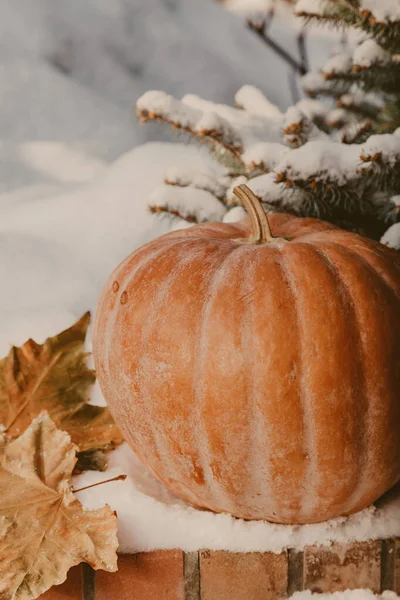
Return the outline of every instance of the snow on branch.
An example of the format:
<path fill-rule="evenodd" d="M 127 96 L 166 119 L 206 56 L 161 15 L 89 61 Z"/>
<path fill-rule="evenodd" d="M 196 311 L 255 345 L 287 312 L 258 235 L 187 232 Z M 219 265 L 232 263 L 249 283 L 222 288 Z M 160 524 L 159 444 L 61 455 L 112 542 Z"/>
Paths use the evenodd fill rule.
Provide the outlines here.
<path fill-rule="evenodd" d="M 235 96 L 236 105 L 241 108 L 252 114 L 263 116 L 269 118 L 278 119 L 282 117 L 282 114 L 280 110 L 276 105 L 269 101 L 262 91 L 255 87 L 250 85 L 246 85 L 239 89 Z"/>
<path fill-rule="evenodd" d="M 223 104 L 214 103 L 203 99 L 195 95 L 189 94 L 182 97 L 182 103 L 192 108 L 206 112 L 214 112 L 229 123 L 234 130 L 237 131 L 241 141 L 242 149 L 245 149 L 254 144 L 260 141 L 267 141 L 278 142 L 281 138 L 281 126 L 282 114 L 275 111 L 269 115 L 261 115 L 254 112 Z"/>
<path fill-rule="evenodd" d="M 376 64 L 385 64 L 389 63 L 391 59 L 390 54 L 372 39 L 367 39 L 356 48 L 353 54 L 353 67 L 366 68 Z"/>
<path fill-rule="evenodd" d="M 373 15 L 377 22 L 392 22 L 400 20 L 400 3 L 396 0 L 360 0 L 360 9 L 368 12 Z"/>
<path fill-rule="evenodd" d="M 181 187 L 190 187 L 200 189 L 209 192 L 222 201 L 225 198 L 226 192 L 230 184 L 230 177 L 217 174 L 212 168 L 206 169 L 194 165 L 193 167 L 187 166 L 172 166 L 167 169 L 165 176 L 165 184 Z"/>
<path fill-rule="evenodd" d="M 335 80 L 335 85 L 333 86 L 331 81 L 326 79 L 322 71 L 311 71 L 301 78 L 301 85 L 306 94 L 310 97 L 313 98 L 317 96 L 330 96 L 337 97 L 346 92 L 347 92 L 351 85 L 351 83 L 341 81 L 337 82 Z"/>
<path fill-rule="evenodd" d="M 354 220 L 355 225 L 360 223 L 364 215 L 376 214 L 376 210 L 387 212 L 388 197 L 392 189 L 400 189 L 400 137 L 387 134 L 371 136 L 364 144 L 344 145 L 338 142 L 310 141 L 299 148 L 289 151 L 276 166 L 274 173 L 256 177 L 249 182 L 250 187 L 263 202 L 267 202 L 277 210 L 281 210 L 318 217 L 324 217 L 346 215 Z"/>
<path fill-rule="evenodd" d="M 351 55 L 343 52 L 335 55 L 329 59 L 322 69 L 322 73 L 325 79 L 327 80 L 331 79 L 336 76 L 340 75 L 345 74 L 351 71 L 353 65 L 353 61 Z"/>
<path fill-rule="evenodd" d="M 314 139 L 329 139 L 328 135 L 319 129 L 304 113 L 302 106 L 311 116 L 313 113 L 311 107 L 306 103 L 302 103 L 301 100 L 298 104 L 289 108 L 286 113 L 283 122 L 283 131 L 285 143 L 292 148 L 297 148 L 304 144 L 308 141 Z"/>
<path fill-rule="evenodd" d="M 149 120 L 160 120 L 170 125 L 174 128 L 182 130 L 189 134 L 202 138 L 207 138 L 220 145 L 227 151 L 238 156 L 242 146 L 241 140 L 237 132 L 228 121 L 216 113 L 211 111 L 204 111 L 191 107 L 184 103 L 161 91 L 149 91 L 139 98 L 136 105 L 137 109 L 137 113 L 143 123 Z"/>
<path fill-rule="evenodd" d="M 295 8 L 295 14 L 299 16 L 311 16 L 323 17 L 325 14 L 329 4 L 326 0 L 297 0 Z"/>
<path fill-rule="evenodd" d="M 273 170 L 287 152 L 289 152 L 289 148 L 283 144 L 262 142 L 252 146 L 245 151 L 242 156 L 244 162 L 250 171 L 259 170 L 267 173 Z"/>
<path fill-rule="evenodd" d="M 311 178 L 315 181 L 335 182 L 338 186 L 345 185 L 348 180 L 355 176 L 360 176 L 365 171 L 369 170 L 374 165 L 386 165 L 390 167 L 395 166 L 400 159 L 400 137 L 388 134 L 373 135 L 361 146 L 357 144 L 345 145 L 335 142 L 311 141 L 284 156 L 282 161 L 276 166 L 276 171 L 283 173 L 293 181 L 297 179 L 306 180 Z"/>
<path fill-rule="evenodd" d="M 191 187 L 177 187 L 166 185 L 161 185 L 156 188 L 151 195 L 150 200 L 150 210 L 154 213 L 158 212 L 172 215 L 193 223 L 208 221 L 221 221 L 227 209 L 224 204 L 208 191 Z"/>

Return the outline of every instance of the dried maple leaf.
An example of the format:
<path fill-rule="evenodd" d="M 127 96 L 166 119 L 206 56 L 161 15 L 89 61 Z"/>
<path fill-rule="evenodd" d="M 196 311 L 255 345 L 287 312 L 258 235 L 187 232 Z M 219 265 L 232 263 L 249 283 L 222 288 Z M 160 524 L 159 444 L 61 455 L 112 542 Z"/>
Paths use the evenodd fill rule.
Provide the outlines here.
<path fill-rule="evenodd" d="M 0 436 L 0 600 L 30 600 L 37 597 L 52 586 L 64 582 L 69 568 L 83 561 L 88 563 L 95 569 L 117 571 L 117 517 L 108 506 L 94 510 L 85 510 L 73 494 L 69 482 L 76 460 L 76 448 L 67 433 L 58 429 L 47 414 L 38 416 L 19 438 L 12 440 L 4 434 Z"/>
<path fill-rule="evenodd" d="M 121 442 L 122 437 L 107 408 L 88 405 L 90 388 L 95 380 L 95 374 L 87 366 L 87 355 L 84 351 L 84 343 L 90 319 L 90 313 L 86 313 L 79 321 L 70 328 L 55 336 L 47 339 L 42 346 L 29 339 L 22 347 L 12 347 L 7 357 L 0 361 L 0 421 L 9 436 L 15 437 L 21 434 L 38 414 L 46 410 L 57 426 L 68 431 L 73 441 L 83 451 L 103 449 Z"/>

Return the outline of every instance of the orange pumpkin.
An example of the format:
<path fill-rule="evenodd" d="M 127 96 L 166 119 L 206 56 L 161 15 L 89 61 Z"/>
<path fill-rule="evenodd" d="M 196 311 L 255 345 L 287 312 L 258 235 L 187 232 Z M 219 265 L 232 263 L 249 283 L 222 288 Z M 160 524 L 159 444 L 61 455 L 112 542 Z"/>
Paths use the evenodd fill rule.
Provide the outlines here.
<path fill-rule="evenodd" d="M 369 505 L 400 479 L 400 264 L 399 254 L 380 244 L 313 219 L 301 219 L 287 215 L 265 215 L 256 197 L 244 186 L 236 190 L 250 214 L 250 223 L 207 223 L 167 234 L 134 251 L 113 273 L 102 292 L 95 321 L 94 356 L 100 385 L 108 404 L 128 443 L 151 472 L 176 494 L 195 505 L 249 519 L 264 519 L 284 523 L 317 522 L 356 511 Z"/>

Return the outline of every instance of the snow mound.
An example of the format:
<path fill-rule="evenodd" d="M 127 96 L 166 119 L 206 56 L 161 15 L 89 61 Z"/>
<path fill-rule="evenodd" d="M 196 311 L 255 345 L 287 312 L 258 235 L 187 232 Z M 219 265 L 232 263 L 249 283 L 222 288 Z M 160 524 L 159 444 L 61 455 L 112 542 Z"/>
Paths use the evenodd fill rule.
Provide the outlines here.
<path fill-rule="evenodd" d="M 218 514 L 194 508 L 172 494 L 142 466 L 139 460 L 126 443 L 110 453 L 108 470 L 104 473 L 88 472 L 74 478 L 74 488 L 80 488 L 122 474 L 128 475 L 126 480 L 115 482 L 80 492 L 77 496 L 86 508 L 96 508 L 108 504 L 118 513 L 120 550 L 124 553 L 179 548 L 185 551 L 195 551 L 200 549 L 227 550 L 238 552 L 267 551 L 278 553 L 289 548 L 302 549 L 308 545 L 328 545 L 333 542 L 345 543 L 400 536 L 400 485 L 395 488 L 379 501 L 377 507 L 372 506 L 348 517 L 342 517 L 318 524 L 296 526 L 275 524 L 264 521 L 247 521 L 235 518 L 227 514 Z"/>

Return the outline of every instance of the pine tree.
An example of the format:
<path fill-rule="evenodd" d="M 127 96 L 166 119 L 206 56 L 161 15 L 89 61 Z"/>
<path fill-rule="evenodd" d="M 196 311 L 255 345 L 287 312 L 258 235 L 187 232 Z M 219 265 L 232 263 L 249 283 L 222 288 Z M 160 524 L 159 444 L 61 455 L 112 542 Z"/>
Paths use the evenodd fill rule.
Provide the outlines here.
<path fill-rule="evenodd" d="M 400 248 L 400 184 L 400 3 L 396 0 L 297 0 L 296 13 L 308 22 L 328 23 L 333 26 L 357 29 L 361 40 L 353 50 L 337 53 L 317 72 L 308 73 L 301 78 L 306 96 L 284 114 L 256 88 L 245 86 L 235 95 L 236 107 L 215 104 L 192 95 L 177 100 L 161 92 L 148 92 L 138 100 L 137 111 L 142 121 L 159 120 L 207 144 L 216 159 L 216 168 L 194 166 L 190 169 L 171 169 L 166 176 L 166 185 L 156 191 L 154 197 L 153 212 L 167 213 L 186 225 L 205 220 L 228 220 L 238 215 L 229 211 L 236 205 L 232 191 L 236 184 L 247 183 L 263 203 L 266 210 L 326 219 L 342 227 L 371 237 Z"/>

